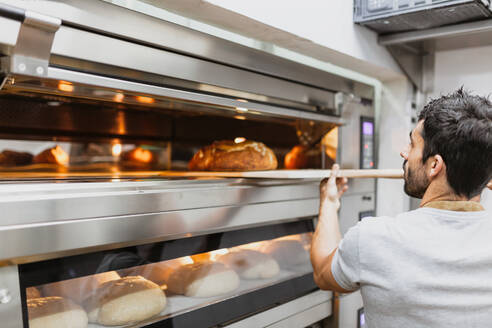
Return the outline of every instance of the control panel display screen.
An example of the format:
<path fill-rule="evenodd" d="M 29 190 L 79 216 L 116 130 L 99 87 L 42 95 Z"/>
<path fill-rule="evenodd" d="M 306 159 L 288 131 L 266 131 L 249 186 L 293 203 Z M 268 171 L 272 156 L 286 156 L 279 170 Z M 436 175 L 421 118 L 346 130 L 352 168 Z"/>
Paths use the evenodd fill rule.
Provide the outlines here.
<path fill-rule="evenodd" d="M 360 133 L 361 137 L 360 166 L 363 169 L 371 169 L 375 167 L 374 160 L 374 122 L 373 118 L 367 117 L 361 117 L 361 129 Z"/>

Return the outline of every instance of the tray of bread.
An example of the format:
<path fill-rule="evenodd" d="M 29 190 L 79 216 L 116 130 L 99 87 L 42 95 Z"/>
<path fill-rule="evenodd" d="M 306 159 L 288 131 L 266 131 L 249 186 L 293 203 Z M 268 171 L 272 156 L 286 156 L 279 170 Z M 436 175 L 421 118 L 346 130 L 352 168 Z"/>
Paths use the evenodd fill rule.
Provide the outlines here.
<path fill-rule="evenodd" d="M 312 269 L 309 259 L 309 247 L 312 233 L 305 233 L 257 242 L 174 259 L 116 271 L 112 271 L 26 288 L 29 328 L 48 327 L 58 327 L 97 328 L 110 326 L 115 327 L 135 327 L 163 320 L 272 285 L 310 273 Z"/>
<path fill-rule="evenodd" d="M 320 166 L 320 152 L 315 152 L 304 146 L 294 146 L 290 152 L 285 155 L 281 164 L 278 160 L 275 152 L 263 143 L 242 138 L 237 138 L 233 140 L 227 140 L 217 141 L 198 150 L 187 163 L 187 170 L 171 168 L 171 160 L 167 158 L 167 168 L 163 170 L 163 165 L 159 161 L 160 154 L 144 147 L 139 146 L 123 151 L 119 144 L 110 147 L 94 146 L 85 152 L 92 152 L 98 156 L 89 156 L 85 153 L 73 158 L 59 145 L 47 148 L 35 155 L 25 152 L 10 150 L 3 150 L 0 154 L 0 178 L 7 179 L 42 179 L 46 178 L 61 179 L 88 178 L 245 178 L 272 179 L 321 179 L 331 175 L 331 170 L 311 168 Z M 369 169 L 363 170 L 349 169 L 339 171 L 339 177 L 356 178 L 403 178 L 403 169 L 387 170 L 379 170 Z M 335 162 L 330 158 L 330 163 Z"/>

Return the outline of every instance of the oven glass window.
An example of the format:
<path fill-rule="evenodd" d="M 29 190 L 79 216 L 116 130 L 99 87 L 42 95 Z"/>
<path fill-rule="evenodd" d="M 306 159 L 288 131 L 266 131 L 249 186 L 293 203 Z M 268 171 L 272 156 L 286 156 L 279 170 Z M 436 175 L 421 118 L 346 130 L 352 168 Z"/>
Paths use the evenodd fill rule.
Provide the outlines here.
<path fill-rule="evenodd" d="M 312 233 L 306 232 L 224 248 L 219 248 L 208 252 L 188 255 L 159 262 L 136 266 L 30 287 L 25 290 L 26 294 L 29 327 L 93 327 L 145 325 L 172 318 L 178 315 L 199 309 L 218 302 L 229 299 L 312 273 L 309 257 L 309 250 Z M 112 261 L 135 263 L 136 254 L 129 253 L 112 257 L 105 255 L 101 268 L 110 268 Z"/>

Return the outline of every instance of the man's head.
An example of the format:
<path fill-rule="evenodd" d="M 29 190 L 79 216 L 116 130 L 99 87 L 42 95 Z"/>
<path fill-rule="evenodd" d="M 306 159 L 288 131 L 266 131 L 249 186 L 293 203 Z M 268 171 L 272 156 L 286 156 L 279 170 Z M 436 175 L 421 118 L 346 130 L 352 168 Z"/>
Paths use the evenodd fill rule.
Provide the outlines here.
<path fill-rule="evenodd" d="M 455 195 L 469 199 L 480 194 L 492 177 L 492 103 L 486 98 L 471 95 L 461 89 L 454 93 L 430 101 L 420 113 L 418 126 L 410 133 L 411 141 L 407 151 L 403 152 L 405 176 L 405 192 L 411 196 L 421 198 L 432 181 L 440 174 L 445 173 L 445 178 L 449 187 Z"/>

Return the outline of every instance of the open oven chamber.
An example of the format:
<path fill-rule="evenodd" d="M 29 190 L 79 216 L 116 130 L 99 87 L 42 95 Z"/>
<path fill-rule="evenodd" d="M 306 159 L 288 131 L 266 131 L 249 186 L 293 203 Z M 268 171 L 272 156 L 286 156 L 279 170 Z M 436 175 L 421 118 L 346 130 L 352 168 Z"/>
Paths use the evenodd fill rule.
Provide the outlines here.
<path fill-rule="evenodd" d="M 101 320 L 105 325 L 165 327 L 261 327 L 308 326 L 332 314 L 332 294 L 319 291 L 314 284 L 308 258 L 309 242 L 319 205 L 317 180 L 186 178 L 179 175 L 197 150 L 213 141 L 250 139 L 263 142 L 273 150 L 282 170 L 287 155 L 299 144 L 309 150 L 309 157 L 300 168 L 327 168 L 336 160 L 345 168 L 373 168 L 373 128 L 372 87 L 158 19 L 159 8 L 143 13 L 99 0 L 75 1 L 27 1 L 1 0 L 0 5 L 0 45 L 2 81 L 0 91 L 0 211 L 4 214 L 0 223 L 0 313 L 3 328 L 43 326 L 48 313 L 32 309 L 49 301 L 58 316 L 67 308 L 80 317 L 88 314 L 94 322 L 94 301 L 115 305 L 116 296 L 130 283 L 130 307 L 120 307 L 115 318 L 130 317 L 126 323 Z M 346 199 L 352 209 L 360 208 L 361 194 L 367 211 L 373 208 L 374 181 L 353 181 L 356 192 Z M 155 308 L 151 316 L 137 315 L 132 311 L 147 304 L 142 284 L 156 287 L 150 292 L 161 296 L 161 308 Z M 220 264 L 233 254 L 244 254 L 239 263 L 267 262 L 261 270 L 253 266 L 252 271 L 264 275 L 253 279 L 231 263 Z M 48 150 L 52 160 L 38 160 Z M 101 323 L 90 323 L 89 327 L 101 327 Z"/>

